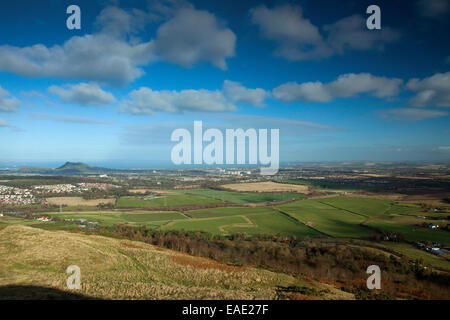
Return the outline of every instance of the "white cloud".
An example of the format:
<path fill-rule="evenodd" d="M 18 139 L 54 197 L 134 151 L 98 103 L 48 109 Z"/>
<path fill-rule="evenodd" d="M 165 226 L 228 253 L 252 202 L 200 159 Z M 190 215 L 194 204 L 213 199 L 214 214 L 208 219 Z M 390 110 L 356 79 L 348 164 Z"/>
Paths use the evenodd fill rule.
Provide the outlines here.
<path fill-rule="evenodd" d="M 48 89 L 49 92 L 58 96 L 62 101 L 70 103 L 75 103 L 83 105 L 91 105 L 102 106 L 110 104 L 116 101 L 115 97 L 109 92 L 102 90 L 98 84 L 94 83 L 80 83 L 75 85 L 57 86 L 50 86 Z"/>
<path fill-rule="evenodd" d="M 449 115 L 448 113 L 443 111 L 426 109 L 414 108 L 399 108 L 395 109 L 391 109 L 383 110 L 378 115 L 388 120 L 409 121 L 419 121 L 434 118 L 440 117 Z"/>
<path fill-rule="evenodd" d="M 122 37 L 131 34 L 135 34 L 142 28 L 146 25 L 147 21 L 147 15 L 144 11 L 137 9 L 133 9 L 130 11 L 126 11 L 117 7 L 109 6 L 104 8 L 97 17 L 95 23 L 96 28 L 102 33 L 111 35 L 115 37 Z"/>
<path fill-rule="evenodd" d="M 196 63 L 203 61 L 209 62 L 222 69 L 226 69 L 226 59 L 234 55 L 236 36 L 231 30 L 222 26 L 214 15 L 206 11 L 202 11 L 184 7 L 175 11 L 175 15 L 157 29 L 157 38 L 144 42 L 135 37 L 131 37 L 144 26 L 149 13 L 137 10 L 129 12 L 119 8 L 108 7 L 101 12 L 96 21 L 97 32 L 81 36 L 74 36 L 61 45 L 55 45 L 50 47 L 40 44 L 24 47 L 20 47 L 5 45 L 0 45 L 0 71 L 8 72 L 28 77 L 47 77 L 105 82 L 110 84 L 123 85 L 132 81 L 144 74 L 142 67 L 156 61 L 163 60 L 189 67 Z"/>
<path fill-rule="evenodd" d="M 5 120 L 1 118 L 0 119 L 0 127 L 10 127 L 10 124 Z"/>
<path fill-rule="evenodd" d="M 352 97 L 362 93 L 366 93 L 379 98 L 386 98 L 395 96 L 399 93 L 402 80 L 394 78 L 379 77 L 366 73 L 355 74 L 352 73 L 339 76 L 337 80 L 325 84 L 321 82 L 308 82 L 299 84 L 295 82 L 291 82 L 281 85 L 273 90 L 274 97 L 284 102 L 302 101 L 313 102 L 329 102 L 336 98 Z"/>
<path fill-rule="evenodd" d="M 62 45 L 47 47 L 41 44 L 23 48 L 8 46 L 0 46 L 0 70 L 28 77 L 52 77 L 66 79 L 76 79 L 93 80 L 118 84 L 128 83 L 141 76 L 144 72 L 138 67 L 155 60 L 151 43 L 131 44 L 122 39 L 115 38 L 109 35 L 100 33 L 80 37 L 76 36 L 71 38 Z"/>
<path fill-rule="evenodd" d="M 362 16 L 354 15 L 342 19 L 331 25 L 324 26 L 324 30 L 328 32 L 327 43 L 335 53 L 342 54 L 347 50 L 357 50 L 361 51 L 366 50 L 383 50 L 385 45 L 399 39 L 400 35 L 398 32 L 394 31 L 388 27 L 383 26 L 382 30 L 368 30 L 366 26 L 366 21 Z"/>
<path fill-rule="evenodd" d="M 319 28 L 303 16 L 303 12 L 301 7 L 288 4 L 269 9 L 265 6 L 259 6 L 250 10 L 251 18 L 253 23 L 259 26 L 261 36 L 279 44 L 275 51 L 275 55 L 285 58 L 292 61 L 318 59 L 325 58 L 335 54 L 342 54 L 347 50 L 383 50 L 385 44 L 395 41 L 400 37 L 399 33 L 387 27 L 383 27 L 382 30 L 368 30 L 365 25 L 365 19 L 361 16 L 356 15 L 344 18 L 332 24 L 323 27 L 323 32 L 321 33 Z"/>
<path fill-rule="evenodd" d="M 316 26 L 302 16 L 302 10 L 300 6 L 294 6 L 286 5 L 277 7 L 270 9 L 263 5 L 257 7 L 250 10 L 251 18 L 252 22 L 259 26 L 261 35 L 265 38 L 275 41 L 278 45 L 275 54 L 290 60 L 302 60 L 322 58 L 331 55 L 331 52 L 325 43 Z"/>
<path fill-rule="evenodd" d="M 434 18 L 439 17 L 446 14 L 450 9 L 450 0 L 419 0 L 416 4 L 417 9 L 419 13 L 420 14 L 424 17 L 430 18 Z"/>
<path fill-rule="evenodd" d="M 374 76 L 368 73 L 355 74 L 351 73 L 349 74 L 340 75 L 337 80 L 328 84 L 330 92 L 331 91 L 335 97 L 347 97 L 354 96 L 360 93 L 369 93 L 374 96 L 380 98 L 385 98 L 398 95 L 402 81 L 401 79 Z"/>
<path fill-rule="evenodd" d="M 200 90 L 193 90 L 171 91 L 165 90 L 159 91 L 155 91 L 149 88 L 141 87 L 140 89 L 132 91 L 129 95 L 131 99 L 124 101 L 120 107 L 120 112 L 135 114 L 145 114 L 150 115 L 157 111 L 176 113 L 187 111 L 197 111 L 216 112 L 231 111 L 235 110 L 235 106 L 227 101 L 222 92 L 218 91 Z"/>
<path fill-rule="evenodd" d="M 416 78 L 410 80 L 407 84 L 407 88 L 412 91 L 416 92 L 416 95 L 410 100 L 409 105 L 419 107 L 431 106 L 444 107 L 450 107 L 450 72 L 445 73 L 437 73 L 430 77 L 421 80 Z"/>
<path fill-rule="evenodd" d="M 264 101 L 269 95 L 269 93 L 263 89 L 259 88 L 253 89 L 249 89 L 245 87 L 240 83 L 227 80 L 225 80 L 223 86 L 223 92 L 226 97 L 233 102 L 241 102 L 260 107 L 264 105 Z"/>
<path fill-rule="evenodd" d="M 154 42 L 155 50 L 161 55 L 162 59 L 185 67 L 189 67 L 200 61 L 206 61 L 221 69 L 227 69 L 226 59 L 230 57 L 234 56 L 236 37 L 234 33 L 229 29 L 221 25 L 214 15 L 206 11 L 197 10 L 189 8 L 183 8 L 178 10 L 174 17 L 160 26 L 157 32 L 157 38 Z"/>
<path fill-rule="evenodd" d="M 443 151 L 450 152 L 450 146 L 440 146 L 439 145 L 438 150 Z"/>
<path fill-rule="evenodd" d="M 289 102 L 298 101 L 323 102 L 328 102 L 332 100 L 332 97 L 324 85 L 320 82 L 310 82 L 299 84 L 295 82 L 291 82 L 280 85 L 273 90 L 273 96 L 279 100 L 289 103 Z"/>
<path fill-rule="evenodd" d="M 16 112 L 19 107 L 20 107 L 21 103 L 18 99 L 12 96 L 11 95 L 8 91 L 4 89 L 0 86 L 0 112 Z"/>

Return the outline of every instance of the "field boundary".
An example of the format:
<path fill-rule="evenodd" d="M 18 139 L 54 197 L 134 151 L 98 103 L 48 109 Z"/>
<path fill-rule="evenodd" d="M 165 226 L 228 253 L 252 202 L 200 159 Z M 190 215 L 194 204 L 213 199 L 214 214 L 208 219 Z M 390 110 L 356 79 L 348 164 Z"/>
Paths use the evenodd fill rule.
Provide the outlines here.
<path fill-rule="evenodd" d="M 325 205 L 326 205 L 339 210 L 346 211 L 353 214 L 361 216 L 367 219 L 370 219 L 370 217 L 366 215 L 360 213 L 354 212 L 350 210 L 338 207 L 337 206 L 326 203 L 319 200 L 317 202 L 322 204 Z"/>
<path fill-rule="evenodd" d="M 334 238 L 334 237 L 313 227 L 310 225 L 294 217 L 288 213 L 278 208 L 274 207 L 272 207 L 273 209 L 286 216 L 294 220 L 299 223 L 300 223 L 313 230 L 325 236 L 330 238 Z"/>

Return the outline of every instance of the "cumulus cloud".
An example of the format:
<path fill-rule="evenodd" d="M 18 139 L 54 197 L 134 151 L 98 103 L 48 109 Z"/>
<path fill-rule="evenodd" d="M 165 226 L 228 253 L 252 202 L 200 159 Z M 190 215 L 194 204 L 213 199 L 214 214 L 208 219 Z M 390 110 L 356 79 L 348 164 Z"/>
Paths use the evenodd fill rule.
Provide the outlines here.
<path fill-rule="evenodd" d="M 116 101 L 115 97 L 109 92 L 104 91 L 98 84 L 94 83 L 80 83 L 75 85 L 55 86 L 50 86 L 48 89 L 49 92 L 58 96 L 62 101 L 70 103 L 75 103 L 83 105 L 91 105 L 102 106 L 110 104 Z"/>
<path fill-rule="evenodd" d="M 114 122 L 104 120 L 91 118 L 87 117 L 71 116 L 61 115 L 49 114 L 37 113 L 33 113 L 29 115 L 30 118 L 40 120 L 47 120 L 65 123 L 69 123 L 90 124 L 111 124 Z"/>
<path fill-rule="evenodd" d="M 223 86 L 223 92 L 226 97 L 233 102 L 241 102 L 260 107 L 264 105 L 264 101 L 269 95 L 269 93 L 263 89 L 259 88 L 253 89 L 249 89 L 245 87 L 240 83 L 227 80 L 225 80 Z"/>
<path fill-rule="evenodd" d="M 190 8 L 183 8 L 178 10 L 174 17 L 160 26 L 157 32 L 157 38 L 154 42 L 156 51 L 161 55 L 164 60 L 187 67 L 192 65 L 199 61 L 206 61 L 221 69 L 227 69 L 226 59 L 230 57 L 234 56 L 236 37 L 234 33 L 229 29 L 221 25 L 214 15 L 206 11 L 197 10 Z"/>
<path fill-rule="evenodd" d="M 337 80 L 325 84 L 321 82 L 308 82 L 299 84 L 295 82 L 291 82 L 281 85 L 273 90 L 273 96 L 278 99 L 284 102 L 302 101 L 305 102 L 329 102 L 336 98 L 352 97 L 362 93 L 366 93 L 379 98 L 386 98 L 395 96 L 399 93 L 402 80 L 394 78 L 379 77 L 366 73 L 355 74 L 351 73 L 339 76 Z"/>
<path fill-rule="evenodd" d="M 77 36 L 71 38 L 62 45 L 57 45 L 50 47 L 39 44 L 27 47 L 0 46 L 0 70 L 28 77 L 50 77 L 66 79 L 81 79 L 120 84 L 128 83 L 141 76 L 144 72 L 139 67 L 157 59 L 150 43 L 144 43 L 132 44 L 122 39 L 115 38 L 106 34 L 94 34 L 81 37 Z"/>
<path fill-rule="evenodd" d="M 398 108 L 396 109 L 392 109 L 382 110 L 379 114 L 380 117 L 390 120 L 407 121 L 419 121 L 434 118 L 436 118 L 449 115 L 448 113 L 443 111 L 426 109 L 414 108 Z"/>
<path fill-rule="evenodd" d="M 137 33 L 146 23 L 147 13 L 141 10 L 137 9 L 131 9 L 131 11 L 126 11 L 117 7 L 109 6 L 104 8 L 97 17 L 95 23 L 96 28 L 101 32 L 107 34 L 117 37 L 121 37 L 125 36 L 129 34 Z"/>
<path fill-rule="evenodd" d="M 430 77 L 421 80 L 416 78 L 409 80 L 406 86 L 410 91 L 416 92 L 416 94 L 409 102 L 409 106 L 422 107 L 429 106 L 446 107 L 450 107 L 450 72 L 445 73 L 437 73 Z"/>
<path fill-rule="evenodd" d="M 331 55 L 331 51 L 325 43 L 317 27 L 308 20 L 304 18 L 301 7 L 287 4 L 287 5 L 277 7 L 270 9 L 263 5 L 257 7 L 250 10 L 252 23 L 259 26 L 261 35 L 265 38 L 275 41 L 278 45 L 275 54 L 290 60 L 303 60 L 315 58 L 322 58 Z"/>
<path fill-rule="evenodd" d="M 365 25 L 365 19 L 361 16 L 356 15 L 344 18 L 335 23 L 323 27 L 322 34 L 320 29 L 303 16 L 303 12 L 301 7 L 287 4 L 270 9 L 263 5 L 250 10 L 252 22 L 258 26 L 262 37 L 276 42 L 278 46 L 275 51 L 275 55 L 285 58 L 292 61 L 316 59 L 325 58 L 335 54 L 342 54 L 347 50 L 382 50 L 385 44 L 392 42 L 398 39 L 400 35 L 396 32 L 389 28 L 384 26 L 382 30 L 368 30 Z"/>
<path fill-rule="evenodd" d="M 4 89 L 0 86 L 0 112 L 16 112 L 19 107 L 20 107 L 21 103 L 18 99 L 12 96 L 11 95 L 8 91 Z"/>
<path fill-rule="evenodd" d="M 0 45 L 0 71 L 8 72 L 28 77 L 49 77 L 104 82 L 112 84 L 121 85 L 131 82 L 144 74 L 143 67 L 153 62 L 163 60 L 189 67 L 196 63 L 204 61 L 209 62 L 222 69 L 226 69 L 226 59 L 234 55 L 236 36 L 231 30 L 221 25 L 215 16 L 208 12 L 184 7 L 175 10 L 173 16 L 159 27 L 157 31 L 157 37 L 146 42 L 129 36 L 139 31 L 145 24 L 145 18 L 148 13 L 137 10 L 126 11 L 115 7 L 107 7 L 101 12 L 96 21 L 97 32 L 81 36 L 74 36 L 62 44 L 49 47 L 39 44 L 23 47 Z"/>
<path fill-rule="evenodd" d="M 289 82 L 276 87 L 273 91 L 273 96 L 277 99 L 287 103 L 295 101 L 325 102 L 328 102 L 332 100 L 332 97 L 328 91 L 323 83 L 319 82 L 310 82 L 299 84 L 295 82 Z"/>
<path fill-rule="evenodd" d="M 434 18 L 439 17 L 444 15 L 448 12 L 450 11 L 450 0 L 420 0 L 416 2 L 416 7 L 419 13 L 420 14 L 424 17 L 429 18 Z"/>
<path fill-rule="evenodd" d="M 227 101 L 221 91 L 197 90 L 170 91 L 166 90 L 156 91 L 142 86 L 140 89 L 132 91 L 129 95 L 131 99 L 124 101 L 120 107 L 120 111 L 125 113 L 150 115 L 157 111 L 176 113 L 187 111 L 197 111 L 218 112 L 231 111 L 235 110 L 235 106 Z"/>
<path fill-rule="evenodd" d="M 368 50 L 383 50 L 385 45 L 394 41 L 400 38 L 400 34 L 388 27 L 384 27 L 380 30 L 368 30 L 366 26 L 366 21 L 362 16 L 354 15 L 342 19 L 331 25 L 324 26 L 324 30 L 328 32 L 327 43 L 335 53 L 342 54 L 347 50 L 357 50 L 361 51 Z"/>

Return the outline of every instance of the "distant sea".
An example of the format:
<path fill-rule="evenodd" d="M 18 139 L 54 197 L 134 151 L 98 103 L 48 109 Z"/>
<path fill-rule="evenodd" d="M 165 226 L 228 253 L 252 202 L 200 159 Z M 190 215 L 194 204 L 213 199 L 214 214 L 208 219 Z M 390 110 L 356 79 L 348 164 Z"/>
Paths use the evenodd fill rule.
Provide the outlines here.
<path fill-rule="evenodd" d="M 114 169 L 135 169 L 172 168 L 176 167 L 173 164 L 138 161 L 128 161 L 124 160 L 112 161 L 96 161 L 76 160 L 68 159 L 70 160 L 56 161 L 0 161 L 0 169 L 16 169 L 24 166 L 28 166 L 44 168 L 57 168 L 63 165 L 68 161 L 73 162 L 81 162 L 86 164 L 90 166 L 99 167 L 109 168 Z"/>

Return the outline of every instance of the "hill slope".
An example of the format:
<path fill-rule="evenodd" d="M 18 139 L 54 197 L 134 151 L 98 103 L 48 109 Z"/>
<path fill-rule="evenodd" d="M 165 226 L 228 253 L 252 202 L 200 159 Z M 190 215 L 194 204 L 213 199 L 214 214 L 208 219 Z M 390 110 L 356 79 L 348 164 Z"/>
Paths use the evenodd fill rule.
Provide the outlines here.
<path fill-rule="evenodd" d="M 112 299 L 276 299 L 278 295 L 277 288 L 292 286 L 306 287 L 308 292 L 322 292 L 315 298 L 326 299 L 350 299 L 352 295 L 309 279 L 300 280 L 288 275 L 252 268 L 241 268 L 224 265 L 208 259 L 195 257 L 137 242 L 61 231 L 48 231 L 21 225 L 10 225 L 0 231 L 0 298 L 8 298 L 2 289 L 18 285 L 26 286 L 31 285 L 61 290 L 67 293 L 66 284 L 68 275 L 64 272 L 69 265 L 78 265 L 81 270 L 81 289 L 74 293 L 90 297 Z M 31 296 L 26 298 L 44 298 L 41 296 Z"/>

